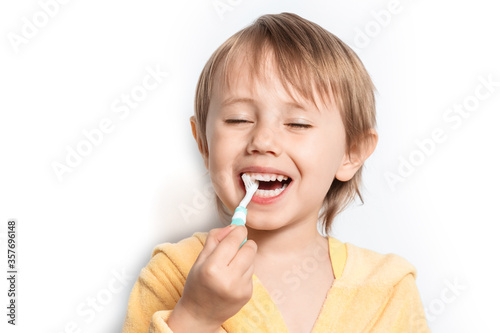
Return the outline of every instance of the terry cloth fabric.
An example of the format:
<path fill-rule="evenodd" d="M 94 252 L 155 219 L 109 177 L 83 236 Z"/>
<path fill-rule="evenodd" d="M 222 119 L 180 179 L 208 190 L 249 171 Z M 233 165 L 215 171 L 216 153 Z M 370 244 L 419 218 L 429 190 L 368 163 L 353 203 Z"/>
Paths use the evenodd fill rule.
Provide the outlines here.
<path fill-rule="evenodd" d="M 361 332 L 375 332 L 392 333 L 407 332 L 418 333 L 429 332 L 420 296 L 415 282 L 416 270 L 407 260 L 395 254 L 381 254 L 346 243 L 341 242 L 333 237 L 328 237 L 330 257 L 335 280 L 327 294 L 324 303 L 311 333 L 338 332 L 356 333 Z M 152 258 L 146 267 L 142 269 L 138 279 L 133 288 L 129 300 L 128 309 L 122 333 L 172 333 L 166 322 L 181 295 L 187 276 L 205 243 L 207 233 L 197 233 L 175 244 L 167 243 L 159 245 L 153 251 Z M 251 299 L 237 314 L 230 318 L 220 327 L 219 332 L 261 332 L 284 333 L 289 332 L 280 312 L 267 291 L 257 277 L 253 274 L 253 294 Z"/>

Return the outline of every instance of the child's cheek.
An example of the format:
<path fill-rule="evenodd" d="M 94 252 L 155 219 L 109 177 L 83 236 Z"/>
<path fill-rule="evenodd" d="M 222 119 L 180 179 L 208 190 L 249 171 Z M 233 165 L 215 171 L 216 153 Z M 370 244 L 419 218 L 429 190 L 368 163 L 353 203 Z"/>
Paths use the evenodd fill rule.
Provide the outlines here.
<path fill-rule="evenodd" d="M 216 193 L 226 206 L 230 207 L 233 205 L 233 201 L 237 201 L 236 185 L 237 187 L 235 174 L 233 168 L 233 160 L 231 150 L 227 147 L 214 141 L 209 158 L 210 164 L 209 170 L 211 179 Z"/>

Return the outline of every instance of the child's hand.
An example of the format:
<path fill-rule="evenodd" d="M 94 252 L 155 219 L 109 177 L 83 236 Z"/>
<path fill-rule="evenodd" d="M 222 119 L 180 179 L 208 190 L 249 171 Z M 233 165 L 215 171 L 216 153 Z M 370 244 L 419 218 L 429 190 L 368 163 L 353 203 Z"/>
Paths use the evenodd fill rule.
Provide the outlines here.
<path fill-rule="evenodd" d="M 254 262 L 257 250 L 257 244 L 250 239 L 240 248 L 247 235 L 247 229 L 243 226 L 229 226 L 224 228 L 212 229 L 208 234 L 205 245 L 189 273 L 184 288 L 182 296 L 173 311 L 183 312 L 183 315 L 177 317 L 191 318 L 203 326 L 212 329 L 218 328 L 221 324 L 234 315 L 250 300 L 253 290 L 252 276 L 254 271 Z"/>

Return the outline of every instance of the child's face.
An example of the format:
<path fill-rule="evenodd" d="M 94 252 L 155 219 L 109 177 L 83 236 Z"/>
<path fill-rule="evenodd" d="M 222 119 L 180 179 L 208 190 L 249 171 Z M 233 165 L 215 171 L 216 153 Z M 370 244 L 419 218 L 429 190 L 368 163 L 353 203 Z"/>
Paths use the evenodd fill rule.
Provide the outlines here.
<path fill-rule="evenodd" d="M 266 77 L 250 80 L 249 67 L 242 62 L 241 66 L 235 66 L 238 71 L 232 73 L 229 88 L 224 88 L 220 83 L 213 93 L 208 114 L 206 128 L 209 155 L 204 157 L 217 194 L 224 204 L 231 210 L 235 209 L 246 193 L 241 178 L 242 173 L 276 174 L 286 176 L 292 180 L 278 196 L 265 197 L 258 191 L 248 206 L 247 226 L 254 229 L 267 230 L 274 230 L 286 225 L 316 221 L 324 199 L 341 165 L 346 161 L 345 146 L 345 131 L 338 108 L 335 104 L 325 105 L 318 102 L 319 111 L 314 103 L 301 97 L 294 91 L 295 101 L 287 94 L 271 62 L 267 62 L 265 70 Z M 275 183 L 276 187 L 281 188 L 281 184 Z"/>

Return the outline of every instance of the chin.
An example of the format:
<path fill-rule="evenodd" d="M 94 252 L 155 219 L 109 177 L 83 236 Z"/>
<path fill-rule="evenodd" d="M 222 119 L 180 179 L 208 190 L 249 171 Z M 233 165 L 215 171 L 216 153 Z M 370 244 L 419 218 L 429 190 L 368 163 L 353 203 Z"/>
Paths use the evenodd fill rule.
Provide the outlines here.
<path fill-rule="evenodd" d="M 279 223 L 273 223 L 268 221 L 264 222 L 260 222 L 254 223 L 251 219 L 247 218 L 246 226 L 249 228 L 256 230 L 266 231 L 270 231 L 279 229 L 285 226 Z"/>

